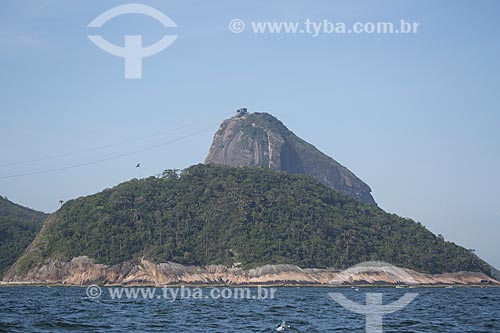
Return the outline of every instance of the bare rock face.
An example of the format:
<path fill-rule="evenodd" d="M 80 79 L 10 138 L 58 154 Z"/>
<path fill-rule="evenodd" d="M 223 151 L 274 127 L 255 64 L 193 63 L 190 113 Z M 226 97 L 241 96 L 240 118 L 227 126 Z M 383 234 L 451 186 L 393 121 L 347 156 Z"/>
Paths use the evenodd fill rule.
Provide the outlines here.
<path fill-rule="evenodd" d="M 267 285 L 370 285 L 375 284 L 396 285 L 400 284 L 419 285 L 500 285 L 500 282 L 481 273 L 469 272 L 450 273 L 433 275 L 420 273 L 387 264 L 365 264 L 360 268 L 356 266 L 350 269 L 343 271 L 333 269 L 303 268 L 293 265 L 284 264 L 276 265 L 267 265 L 248 270 L 240 268 L 231 268 L 220 265 L 196 266 L 187 266 L 171 262 L 156 264 L 146 260 L 130 261 L 111 266 L 96 264 L 86 256 L 74 257 L 70 262 L 52 260 L 44 264 L 33 268 L 25 274 L 17 275 L 12 272 L 4 277 L 2 284 L 12 285 L 25 284 L 50 284 L 83 285 L 97 284 L 108 285 Z"/>
<path fill-rule="evenodd" d="M 371 193 L 371 188 L 345 167 L 300 138 L 290 131 L 277 119 L 266 113 L 251 113 L 238 115 L 224 121 L 215 135 L 205 163 L 219 164 L 237 167 L 242 166 L 253 166 L 266 167 L 274 170 L 287 172 L 295 174 L 305 174 L 316 178 L 325 185 L 365 203 L 376 205 Z"/>

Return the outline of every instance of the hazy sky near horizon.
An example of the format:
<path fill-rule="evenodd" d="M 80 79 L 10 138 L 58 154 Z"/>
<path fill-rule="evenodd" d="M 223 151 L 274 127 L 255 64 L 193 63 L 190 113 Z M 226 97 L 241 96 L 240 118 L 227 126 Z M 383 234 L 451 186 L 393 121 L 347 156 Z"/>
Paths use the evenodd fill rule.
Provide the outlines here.
<path fill-rule="evenodd" d="M 5 0 L 0 3 L 0 141 L 0 194 L 17 203 L 48 212 L 58 209 L 59 201 L 94 193 L 135 177 L 154 175 L 167 168 L 183 168 L 203 161 L 219 123 L 239 107 L 248 107 L 250 111 L 266 111 L 276 116 L 291 130 L 350 169 L 371 186 L 374 198 L 383 209 L 420 222 L 434 232 L 468 248 L 474 248 L 481 257 L 500 268 L 498 239 L 500 235 L 500 96 L 500 2 L 496 1 L 232 1 L 134 1 L 152 6 L 169 16 L 179 27 L 166 28 L 153 19 L 139 15 L 126 15 L 114 18 L 99 29 L 87 28 L 88 23 L 104 11 L 127 1 L 29 1 Z M 305 34 L 254 34 L 248 30 L 251 21 L 306 21 L 304 20 L 341 22 L 415 21 L 420 23 L 418 33 L 409 35 L 353 34 L 321 34 L 316 37 Z M 141 34 L 145 45 L 154 43 L 166 34 L 178 35 L 178 39 L 163 52 L 143 60 L 143 79 L 125 80 L 123 59 L 108 54 L 91 43 L 86 36 L 97 32 L 112 43 L 123 45 L 124 35 Z M 105 161 L 67 170 L 13 178 L 1 177 L 61 168 L 100 160 Z M 247 29 L 238 35 L 230 32 L 227 24 L 236 17 L 247 23 Z M 134 167 L 141 162 L 141 170 Z"/>

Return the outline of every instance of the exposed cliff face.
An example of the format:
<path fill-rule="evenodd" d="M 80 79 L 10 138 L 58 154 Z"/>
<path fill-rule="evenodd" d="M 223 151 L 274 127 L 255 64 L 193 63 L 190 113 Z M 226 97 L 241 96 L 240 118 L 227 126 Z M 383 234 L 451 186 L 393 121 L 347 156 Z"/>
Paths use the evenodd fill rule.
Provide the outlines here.
<path fill-rule="evenodd" d="M 376 205 L 371 193 L 371 188 L 345 167 L 300 138 L 290 131 L 277 119 L 267 113 L 252 113 L 233 117 L 223 122 L 215 135 L 205 163 L 219 164 L 233 166 L 258 166 L 291 173 L 309 175 L 318 179 L 325 185 L 365 203 Z"/>
<path fill-rule="evenodd" d="M 9 271 L 4 278 L 4 283 L 13 284 L 31 283 L 80 285 L 97 284 L 111 285 L 115 284 L 130 285 L 176 285 L 181 284 L 204 285 L 277 285 L 286 284 L 309 285 L 396 284 L 425 285 L 499 285 L 499 282 L 481 273 L 464 272 L 430 275 L 391 266 L 372 266 L 366 267 L 362 270 L 354 270 L 340 271 L 332 269 L 305 269 L 292 265 L 267 265 L 253 269 L 229 268 L 221 265 L 197 266 L 186 266 L 171 262 L 155 264 L 145 260 L 138 262 L 131 261 L 117 265 L 109 266 L 95 263 L 86 256 L 73 258 L 70 262 L 65 262 L 54 260 L 32 269 L 24 275 L 15 275 L 13 270 Z"/>

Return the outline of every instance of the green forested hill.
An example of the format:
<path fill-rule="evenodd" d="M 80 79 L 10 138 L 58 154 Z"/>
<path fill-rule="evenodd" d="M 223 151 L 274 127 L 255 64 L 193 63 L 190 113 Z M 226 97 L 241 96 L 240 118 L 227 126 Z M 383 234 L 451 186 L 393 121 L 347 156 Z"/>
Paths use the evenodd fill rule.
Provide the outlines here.
<path fill-rule="evenodd" d="M 18 268 L 24 271 L 51 258 L 67 260 L 80 255 L 87 255 L 99 263 L 112 264 L 143 257 L 155 262 L 172 261 L 185 264 L 231 264 L 238 262 L 247 267 L 275 263 L 288 263 L 306 267 L 328 267 L 345 268 L 363 261 L 380 260 L 408 268 L 430 273 L 465 271 L 480 271 L 490 274 L 489 266 L 469 251 L 434 235 L 419 223 L 387 213 L 375 206 L 364 204 L 324 186 L 311 177 L 277 172 L 262 168 L 238 168 L 210 165 L 195 165 L 185 170 L 180 177 L 173 172 L 166 172 L 164 177 L 130 181 L 97 194 L 69 201 L 48 221 L 26 256 L 20 260 Z"/>
<path fill-rule="evenodd" d="M 47 216 L 47 214 L 29 209 L 13 203 L 5 198 L 0 196 L 0 278 L 6 269 L 15 262 L 33 240 L 40 229 L 43 221 Z"/>

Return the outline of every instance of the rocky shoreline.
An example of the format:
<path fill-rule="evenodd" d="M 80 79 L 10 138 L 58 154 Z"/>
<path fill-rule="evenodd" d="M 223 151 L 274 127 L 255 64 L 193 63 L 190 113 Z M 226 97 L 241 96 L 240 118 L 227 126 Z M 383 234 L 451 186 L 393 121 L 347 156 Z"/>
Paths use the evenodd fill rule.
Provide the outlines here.
<path fill-rule="evenodd" d="M 276 265 L 266 265 L 252 269 L 232 268 L 220 265 L 196 266 L 187 266 L 171 262 L 156 264 L 144 259 L 136 262 L 131 261 L 116 265 L 110 266 L 94 263 L 92 259 L 84 256 L 74 258 L 68 262 L 54 260 L 30 270 L 25 274 L 20 275 L 15 265 L 6 273 L 0 285 L 55 285 L 78 286 L 94 284 L 105 285 L 142 285 L 153 286 L 174 285 L 211 286 L 349 286 L 449 286 L 500 286 L 500 282 L 482 273 L 474 272 L 462 272 L 438 274 L 425 274 L 379 262 L 371 262 L 358 265 L 346 270 L 307 268 L 284 264 Z"/>

